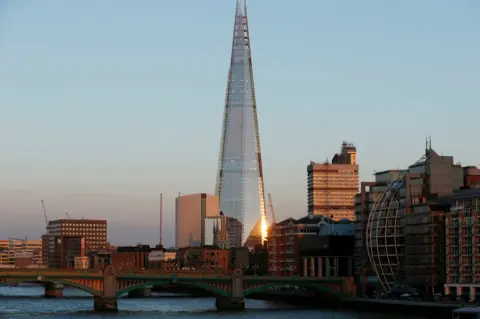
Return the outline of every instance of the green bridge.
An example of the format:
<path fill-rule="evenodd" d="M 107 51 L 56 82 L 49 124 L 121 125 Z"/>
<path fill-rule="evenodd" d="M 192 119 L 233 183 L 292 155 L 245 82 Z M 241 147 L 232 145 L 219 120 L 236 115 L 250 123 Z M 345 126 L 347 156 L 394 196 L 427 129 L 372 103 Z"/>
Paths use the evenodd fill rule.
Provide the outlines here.
<path fill-rule="evenodd" d="M 139 272 L 124 272 L 118 271 L 111 266 L 107 266 L 103 272 L 91 270 L 78 271 L 58 269 L 14 269 L 7 271 L 0 271 L 0 285 L 10 285 L 28 282 L 45 284 L 45 296 L 50 297 L 57 297 L 63 295 L 63 286 L 73 287 L 90 293 L 94 298 L 94 309 L 98 311 L 116 311 L 118 297 L 127 294 L 137 294 L 153 286 L 171 285 L 188 288 L 201 289 L 210 293 L 216 297 L 216 309 L 221 310 L 244 310 L 244 298 L 255 293 L 270 293 L 271 289 L 283 285 L 300 287 L 312 292 L 337 297 L 349 297 L 354 295 L 355 287 L 351 278 L 284 277 L 260 276 L 244 276 L 240 269 L 235 270 L 232 274 L 226 276 L 216 273 L 176 272 L 143 271 Z"/>

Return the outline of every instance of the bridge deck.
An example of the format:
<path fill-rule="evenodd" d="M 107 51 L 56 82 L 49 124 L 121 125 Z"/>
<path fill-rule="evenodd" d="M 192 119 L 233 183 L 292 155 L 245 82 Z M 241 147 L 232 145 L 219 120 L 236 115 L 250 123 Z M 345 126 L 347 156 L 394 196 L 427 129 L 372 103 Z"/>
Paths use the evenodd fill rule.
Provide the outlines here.
<path fill-rule="evenodd" d="M 202 272 L 180 271 L 160 271 L 150 270 L 140 271 L 119 271 L 116 276 L 119 280 L 169 280 L 173 277 L 185 279 L 200 280 L 231 280 L 231 274 L 224 275 L 217 272 Z M 67 278 L 76 279 L 80 278 L 89 279 L 103 278 L 103 273 L 99 270 L 81 270 L 47 269 L 8 269 L 0 272 L 0 277 L 7 278 L 24 278 L 37 277 L 60 278 Z M 242 276 L 243 280 L 247 282 L 289 283 L 313 283 L 317 282 L 326 283 L 338 284 L 342 282 L 343 278 L 326 278 L 304 277 L 248 276 Z"/>

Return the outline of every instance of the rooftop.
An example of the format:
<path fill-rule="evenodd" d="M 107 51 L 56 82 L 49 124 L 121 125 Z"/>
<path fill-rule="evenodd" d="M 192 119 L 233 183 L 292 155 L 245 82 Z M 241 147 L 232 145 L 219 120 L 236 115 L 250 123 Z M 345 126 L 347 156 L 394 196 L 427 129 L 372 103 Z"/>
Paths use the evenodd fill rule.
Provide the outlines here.
<path fill-rule="evenodd" d="M 107 224 L 107 220 L 97 219 L 57 219 L 55 220 L 51 220 L 50 219 L 49 224 L 53 224 L 72 223 L 87 223 L 94 224 L 92 223 L 99 224 Z"/>
<path fill-rule="evenodd" d="M 335 221 L 330 218 L 326 216 L 314 215 L 315 216 L 309 215 L 307 215 L 299 219 L 289 218 L 275 224 L 275 226 L 283 226 L 287 225 L 291 222 L 294 224 L 303 224 L 305 225 L 310 224 L 312 225 L 317 224 L 323 220 L 324 221 L 331 224 L 348 224 L 352 223 L 350 220 L 346 219 Z"/>

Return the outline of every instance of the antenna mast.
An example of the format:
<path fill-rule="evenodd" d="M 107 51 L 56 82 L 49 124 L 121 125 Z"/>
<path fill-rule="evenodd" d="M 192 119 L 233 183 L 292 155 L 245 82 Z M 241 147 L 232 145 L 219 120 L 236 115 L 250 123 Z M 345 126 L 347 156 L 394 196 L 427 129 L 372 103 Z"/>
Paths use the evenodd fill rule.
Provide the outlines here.
<path fill-rule="evenodd" d="M 159 215 L 160 220 L 159 239 L 159 245 L 162 246 L 163 244 L 163 193 L 160 193 L 160 201 L 159 205 L 160 205 L 159 211 L 160 217 Z"/>

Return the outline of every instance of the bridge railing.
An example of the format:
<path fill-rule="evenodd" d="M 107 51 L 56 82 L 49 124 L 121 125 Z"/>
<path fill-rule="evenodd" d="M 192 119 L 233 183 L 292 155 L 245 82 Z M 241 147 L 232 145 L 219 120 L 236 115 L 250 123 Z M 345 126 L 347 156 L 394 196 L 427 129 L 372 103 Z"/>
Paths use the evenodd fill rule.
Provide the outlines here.
<path fill-rule="evenodd" d="M 98 276 L 103 274 L 102 270 L 96 269 L 68 269 L 46 268 L 38 269 L 19 268 L 15 269 L 5 269 L 4 271 L 0 269 L 0 276 L 6 276 L 10 277 L 15 276 L 38 276 L 42 275 L 47 276 L 68 276 L 73 275 Z M 201 270 L 196 271 L 188 270 L 170 270 L 148 269 L 141 270 L 139 269 L 116 269 L 116 276 L 165 276 L 198 277 L 218 277 L 229 276 L 219 271 Z"/>
<path fill-rule="evenodd" d="M 170 271 L 166 272 L 152 271 L 134 271 L 130 272 L 128 271 L 124 272 L 117 273 L 117 277 L 127 276 L 131 277 L 158 276 L 164 276 L 169 277 L 174 276 L 178 277 L 205 278 L 222 278 L 220 277 L 228 278 L 231 276 L 220 273 L 218 272 L 210 272 L 194 271 L 190 272 L 186 271 Z"/>

